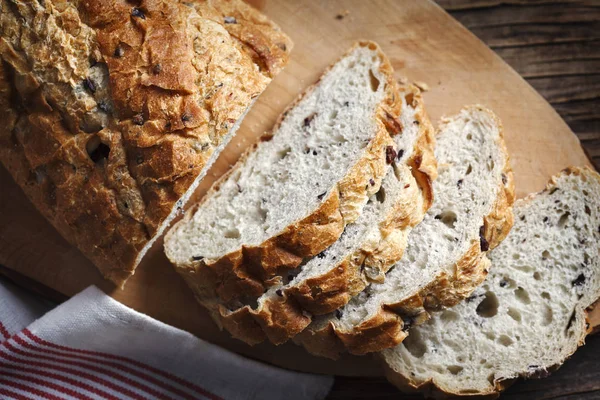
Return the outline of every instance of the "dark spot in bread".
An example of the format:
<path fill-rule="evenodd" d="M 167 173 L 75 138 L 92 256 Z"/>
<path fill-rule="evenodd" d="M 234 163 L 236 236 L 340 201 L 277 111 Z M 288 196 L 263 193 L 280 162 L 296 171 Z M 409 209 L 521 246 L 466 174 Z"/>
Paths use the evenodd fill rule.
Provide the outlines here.
<path fill-rule="evenodd" d="M 397 153 L 393 147 L 394 146 L 387 146 L 386 149 L 386 162 L 387 164 L 391 164 L 395 159 L 397 155 Z"/>
<path fill-rule="evenodd" d="M 418 120 L 414 120 L 413 123 L 413 124 L 418 126 L 419 124 L 420 126 L 420 122 Z"/>
<path fill-rule="evenodd" d="M 416 318 L 409 316 L 401 318 L 403 319 L 403 325 L 402 330 L 405 332 L 409 330 L 414 324 Z"/>
<path fill-rule="evenodd" d="M 308 128 L 314 119 L 316 115 L 316 113 L 313 113 L 308 116 L 304 118 L 303 123 L 303 127 L 307 128 L 307 126 Z"/>
<path fill-rule="evenodd" d="M 335 310 L 335 315 L 337 319 L 341 319 L 341 318 L 343 314 L 343 313 L 340 309 L 336 309 L 338 310 Z"/>
<path fill-rule="evenodd" d="M 320 194 L 316 197 L 320 200 L 322 200 L 325 196 L 327 192 L 324 192 Z"/>
<path fill-rule="evenodd" d="M 349 106 L 349 102 L 347 101 L 346 100 L 343 104 L 343 106 L 348 107 Z"/>
<path fill-rule="evenodd" d="M 369 181 L 370 185 L 373 186 L 375 185 L 375 180 L 372 178 L 370 178 Z"/>
<path fill-rule="evenodd" d="M 288 282 L 290 282 L 294 280 L 295 276 L 292 274 L 288 274 L 287 279 L 288 277 Z"/>
<path fill-rule="evenodd" d="M 326 254 L 325 256 L 325 251 L 322 252 L 316 255 L 317 258 L 321 259 L 325 258 Z"/>
<path fill-rule="evenodd" d="M 243 192 L 242 191 L 242 189 L 239 183 L 236 182 L 236 186 L 238 190 L 239 193 Z"/>
<path fill-rule="evenodd" d="M 144 125 L 144 118 L 142 114 L 140 113 L 135 115 L 134 114 L 132 121 L 135 125 L 139 125 L 140 126 Z"/>
<path fill-rule="evenodd" d="M 205 258 L 202 256 L 193 256 L 192 259 L 194 261 L 199 261 Z"/>
<path fill-rule="evenodd" d="M 87 91 L 88 90 L 91 94 L 95 93 L 97 89 L 96 85 L 92 79 L 88 77 L 89 78 L 85 78 L 83 82 L 83 85 Z"/>
<path fill-rule="evenodd" d="M 591 211 L 588 205 L 585 205 L 584 209 L 586 214 L 589 215 L 591 215 Z"/>
<path fill-rule="evenodd" d="M 143 163 L 144 161 L 144 159 L 142 155 L 140 154 L 138 154 L 136 158 L 136 163 L 139 165 Z"/>
<path fill-rule="evenodd" d="M 118 45 L 115 49 L 113 55 L 118 58 L 122 57 L 124 54 L 124 50 L 122 46 L 120 45 Z"/>
<path fill-rule="evenodd" d="M 187 122 L 191 120 L 192 118 L 191 114 L 190 114 L 186 112 L 182 114 L 181 119 L 183 122 Z"/>
<path fill-rule="evenodd" d="M 565 329 L 565 333 L 569 331 L 575 319 L 576 314 L 576 310 L 573 310 L 573 311 L 568 321 L 567 325 Z"/>
<path fill-rule="evenodd" d="M 406 189 L 410 187 L 410 184 L 407 184 L 403 187 Z"/>
<path fill-rule="evenodd" d="M 283 293 L 281 289 L 278 289 L 274 292 L 278 295 L 276 296 L 283 297 Z"/>
<path fill-rule="evenodd" d="M 131 16 L 145 20 L 146 18 L 146 17 L 144 13 L 140 8 L 136 7 L 134 7 L 131 12 Z"/>
<path fill-rule="evenodd" d="M 499 282 L 499 286 L 503 288 L 507 286 L 508 284 L 508 282 L 504 279 L 503 279 Z"/>
<path fill-rule="evenodd" d="M 286 51 L 287 49 L 287 47 L 285 43 L 278 43 L 277 45 L 282 51 Z"/>
<path fill-rule="evenodd" d="M 582 272 L 576 279 L 572 281 L 572 286 L 578 287 L 576 286 L 581 286 L 585 283 L 586 279 L 585 275 Z"/>
<path fill-rule="evenodd" d="M 172 124 L 170 120 L 167 120 L 165 124 L 165 128 L 166 130 L 170 130 L 172 126 Z"/>
<path fill-rule="evenodd" d="M 97 103 L 98 109 L 106 113 L 110 112 L 110 108 L 107 102 L 103 100 L 102 100 Z"/>
<path fill-rule="evenodd" d="M 507 183 L 507 177 L 503 172 L 501 175 L 502 182 L 505 186 Z"/>
<path fill-rule="evenodd" d="M 472 295 L 467 298 L 466 297 L 466 302 L 468 302 L 469 303 L 478 298 L 484 296 L 483 294 L 479 295 L 476 295 L 474 294 Z"/>
<path fill-rule="evenodd" d="M 523 214 L 520 218 L 521 221 L 525 221 L 525 217 Z"/>
<path fill-rule="evenodd" d="M 461 188 L 463 183 L 463 179 L 459 179 L 457 182 L 457 187 L 460 189 Z"/>
<path fill-rule="evenodd" d="M 224 23 L 227 24 L 236 24 L 238 23 L 235 17 L 231 16 L 225 16 L 224 19 Z"/>
<path fill-rule="evenodd" d="M 399 149 L 397 153 L 397 160 L 399 160 L 403 157 L 404 153 L 404 150 L 403 149 Z"/>
<path fill-rule="evenodd" d="M 340 20 L 344 19 L 344 15 L 342 14 L 337 14 L 335 17 L 336 20 Z"/>
<path fill-rule="evenodd" d="M 128 209 L 129 207 L 128 203 L 126 202 L 124 202 L 123 205 L 125 209 Z"/>
<path fill-rule="evenodd" d="M 313 149 L 312 154 L 316 156 L 318 154 L 316 150 L 314 150 Z"/>
<path fill-rule="evenodd" d="M 481 226 L 480 229 L 479 233 L 480 239 L 480 247 L 481 251 L 488 251 L 489 249 L 489 244 L 486 238 L 485 237 L 485 226 Z"/>
<path fill-rule="evenodd" d="M 152 72 L 154 75 L 158 75 L 162 71 L 162 67 L 160 63 L 156 63 L 152 68 Z"/>
<path fill-rule="evenodd" d="M 551 195 L 555 193 L 555 192 L 559 190 L 560 189 L 556 187 L 552 189 L 549 193 L 549 195 Z"/>
<path fill-rule="evenodd" d="M 547 217 L 548 216 L 544 217 L 543 221 L 544 223 L 548 222 L 549 218 Z"/>

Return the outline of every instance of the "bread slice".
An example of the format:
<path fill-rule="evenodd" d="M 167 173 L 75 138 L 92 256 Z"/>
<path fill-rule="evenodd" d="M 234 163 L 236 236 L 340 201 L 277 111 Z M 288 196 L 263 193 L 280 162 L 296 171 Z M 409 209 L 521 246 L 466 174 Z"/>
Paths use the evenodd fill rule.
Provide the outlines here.
<path fill-rule="evenodd" d="M 272 343 L 281 344 L 309 325 L 313 315 L 326 314 L 346 304 L 350 298 L 364 289 L 369 281 L 381 281 L 389 268 L 402 257 L 410 230 L 420 221 L 431 204 L 431 190 L 428 180 L 425 189 L 418 184 L 409 166 L 415 166 L 415 156 L 433 161 L 433 130 L 425 113 L 419 89 L 409 85 L 399 92 L 403 111 L 400 117 L 403 128 L 402 134 L 394 137 L 397 148 L 403 149 L 402 155 L 396 156 L 378 192 L 370 198 L 359 218 L 353 223 L 348 225 L 339 239 L 327 249 L 284 276 L 281 282 L 271 287 L 257 299 L 252 298 L 244 305 L 221 303 L 215 313 L 220 322 L 236 337 L 251 343 L 262 340 L 261 329 Z M 433 178 L 436 166 L 430 161 L 427 173 Z M 423 171 L 426 164 L 421 163 Z"/>
<path fill-rule="evenodd" d="M 409 235 L 407 249 L 402 259 L 389 270 L 383 283 L 373 283 L 336 312 L 319 318 L 295 339 L 314 354 L 335 358 L 345 349 L 354 354 L 362 354 L 381 350 L 398 344 L 407 336 L 406 329 L 428 318 L 427 311 L 453 305 L 470 294 L 485 278 L 489 265 L 484 253 L 504 239 L 512 224 L 511 206 L 514 200 L 513 180 L 500 122 L 492 112 L 479 105 L 464 108 L 457 116 L 443 120 L 439 128 L 435 153 L 438 163 L 438 178 L 433 184 L 435 200 L 424 219 Z"/>
<path fill-rule="evenodd" d="M 568 168 L 551 180 L 544 191 L 517 202 L 514 209 L 516 222 L 510 234 L 498 248 L 489 253 L 492 269 L 485 282 L 464 302 L 451 309 L 433 315 L 426 324 L 412 329 L 408 338 L 400 346 L 382 352 L 390 380 L 404 387 L 408 386 L 429 392 L 440 391 L 455 395 L 496 395 L 518 377 L 543 377 L 560 366 L 583 343 L 589 328 L 586 309 L 600 297 L 600 175 L 587 168 Z"/>
<path fill-rule="evenodd" d="M 155 240 L 177 214 L 235 131 L 248 108 L 287 62 L 292 43 L 272 22 L 242 1 L 145 2 L 137 6 L 131 2 L 98 0 L 76 1 L 12 1 L 3 7 L 0 28 L 0 111 L 4 122 L 0 130 L 0 160 L 38 209 L 68 241 L 79 248 L 98 268 L 105 277 L 122 286 Z"/>
<path fill-rule="evenodd" d="M 319 254 L 338 239 L 346 226 L 358 218 L 368 199 L 379 190 L 383 178 L 399 150 L 393 138 L 403 133 L 401 123 L 402 101 L 388 60 L 374 42 L 359 42 L 327 70 L 317 83 L 307 90 L 281 117 L 271 134 L 251 148 L 228 174 L 218 181 L 201 202 L 170 230 L 165 239 L 165 252 L 203 304 L 210 308 L 216 307 L 216 303 L 235 304 L 246 303 L 261 296 L 268 287 L 281 283 L 281 278 L 308 258 Z M 415 173 L 423 187 L 428 187 L 430 178 L 427 172 L 431 162 L 420 148 L 415 148 L 416 134 L 402 140 L 406 146 L 404 158 L 414 162 Z M 412 101 L 414 94 L 409 91 L 407 100 Z"/>

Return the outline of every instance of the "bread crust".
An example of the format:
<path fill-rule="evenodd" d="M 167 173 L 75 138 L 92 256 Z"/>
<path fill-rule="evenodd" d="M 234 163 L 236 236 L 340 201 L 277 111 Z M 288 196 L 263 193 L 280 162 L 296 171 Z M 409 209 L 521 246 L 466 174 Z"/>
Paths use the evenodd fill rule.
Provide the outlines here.
<path fill-rule="evenodd" d="M 559 369 L 562 364 L 571 356 L 577 348 L 577 346 L 572 353 L 565 356 L 564 360 L 560 363 L 550 366 L 544 368 L 545 373 L 541 375 L 532 374 L 526 371 L 515 378 L 502 381 L 494 381 L 493 386 L 490 390 L 482 392 L 470 392 L 467 394 L 453 391 L 452 389 L 442 385 L 433 378 L 423 382 L 417 382 L 390 367 L 383 359 L 380 354 L 384 368 L 386 378 L 393 384 L 404 391 L 411 392 L 419 391 L 423 393 L 428 397 L 446 397 L 467 396 L 477 398 L 494 399 L 499 397 L 501 392 L 505 390 L 513 384 L 519 377 L 528 378 L 540 378 Z M 531 202 L 534 198 L 542 193 L 552 191 L 556 186 L 558 178 L 563 175 L 576 175 L 581 176 L 586 172 L 598 181 L 600 186 L 600 175 L 588 167 L 577 167 L 571 166 L 564 169 L 558 174 L 553 176 L 549 181 L 543 190 L 537 193 L 533 193 L 524 198 L 519 200 L 520 205 Z M 593 308 L 593 304 L 583 311 L 584 317 L 582 320 L 585 328 L 581 330 L 582 334 L 577 340 L 578 346 L 582 346 L 585 341 L 585 337 L 593 332 L 593 328 L 589 324 L 589 314 Z"/>
<path fill-rule="evenodd" d="M 304 332 L 298 336 L 298 341 L 306 347 L 305 342 L 316 340 L 324 347 L 337 349 L 342 347 L 351 354 L 362 355 L 392 347 L 402 342 L 407 336 L 404 326 L 408 320 L 410 326 L 424 322 L 429 318 L 428 312 L 452 306 L 469 296 L 472 292 L 487 276 L 490 263 L 480 245 L 480 241 L 476 240 L 454 266 L 455 276 L 441 274 L 431 283 L 412 296 L 398 303 L 382 305 L 381 309 L 372 317 L 350 330 L 331 324 L 333 326 Z M 512 205 L 515 199 L 513 175 L 507 150 L 504 143 L 502 125 L 493 112 L 481 106 L 472 106 L 464 108 L 487 112 L 492 117 L 501 130 L 497 144 L 505 156 L 506 163 L 503 167 L 503 180 L 492 210 L 484 219 L 483 236 L 488 243 L 490 250 L 497 246 L 508 234 L 513 224 Z M 326 349 L 326 354 L 312 353 L 335 359 L 340 355 Z M 444 121 L 437 131 L 442 129 Z"/>
<path fill-rule="evenodd" d="M 69 242 L 79 248 L 97 267 L 104 276 L 120 286 L 131 275 L 150 245 L 163 230 L 202 177 L 246 109 L 287 62 L 292 43 L 275 24 L 240 0 L 192 2 L 148 0 L 133 4 L 124 0 L 50 1 L 41 2 L 12 1 L 1 9 L 0 42 L 2 102 L 11 116 L 0 132 L 0 160 L 37 208 Z M 226 17 L 234 18 L 236 23 L 227 23 Z"/>

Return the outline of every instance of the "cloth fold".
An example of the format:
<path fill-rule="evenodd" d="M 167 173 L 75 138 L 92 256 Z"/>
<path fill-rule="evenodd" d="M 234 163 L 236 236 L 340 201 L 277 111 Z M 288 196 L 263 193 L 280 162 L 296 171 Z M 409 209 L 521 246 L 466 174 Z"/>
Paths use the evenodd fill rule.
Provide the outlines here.
<path fill-rule="evenodd" d="M 325 398 L 333 382 L 333 377 L 293 372 L 250 360 L 199 339 L 188 333 L 162 323 L 122 305 L 95 287 L 90 287 L 61 305 L 44 314 L 48 306 L 34 300 L 12 285 L 0 280 L 0 398 L 11 398 L 152 399 L 320 399 Z"/>

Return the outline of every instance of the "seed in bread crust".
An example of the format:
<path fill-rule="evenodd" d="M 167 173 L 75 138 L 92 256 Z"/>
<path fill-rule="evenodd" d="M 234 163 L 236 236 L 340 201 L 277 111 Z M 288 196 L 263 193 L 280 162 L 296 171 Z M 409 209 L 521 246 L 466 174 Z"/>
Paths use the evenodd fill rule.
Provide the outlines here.
<path fill-rule="evenodd" d="M 135 115 L 134 116 L 132 120 L 132 121 L 135 125 L 139 125 L 140 126 L 144 125 L 144 118 L 142 114 L 140 113 Z"/>
<path fill-rule="evenodd" d="M 484 235 L 485 235 L 485 226 L 481 226 L 480 229 L 479 233 L 480 237 L 480 247 L 481 251 L 488 251 L 489 249 L 489 244 Z"/>
<path fill-rule="evenodd" d="M 369 181 L 370 185 L 373 186 L 375 185 L 375 180 L 372 178 L 370 178 Z"/>
<path fill-rule="evenodd" d="M 88 77 L 84 79 L 83 84 L 86 89 L 91 93 L 95 93 L 97 89 L 96 85 L 93 80 Z"/>
<path fill-rule="evenodd" d="M 145 20 L 146 18 L 146 17 L 142 10 L 136 7 L 134 7 L 131 12 L 131 14 L 133 17 L 137 17 L 142 19 Z"/>
<path fill-rule="evenodd" d="M 387 146 L 386 149 L 386 163 L 389 164 L 390 164 L 396 159 L 397 153 L 393 147 L 394 146 Z"/>
<path fill-rule="evenodd" d="M 122 57 L 124 54 L 124 50 L 121 45 L 118 45 L 115 49 L 113 55 L 118 58 Z"/>

